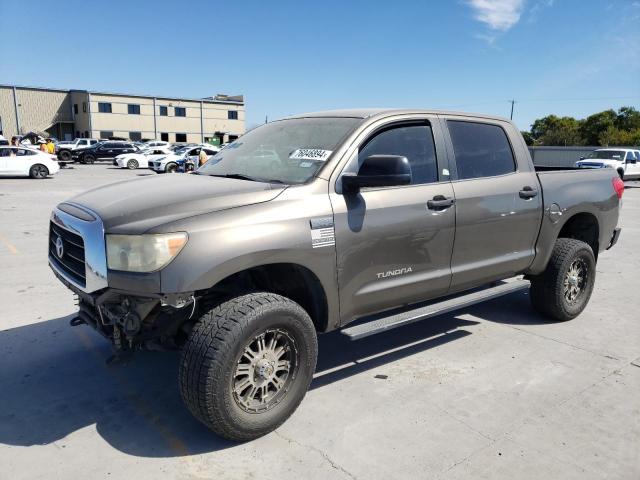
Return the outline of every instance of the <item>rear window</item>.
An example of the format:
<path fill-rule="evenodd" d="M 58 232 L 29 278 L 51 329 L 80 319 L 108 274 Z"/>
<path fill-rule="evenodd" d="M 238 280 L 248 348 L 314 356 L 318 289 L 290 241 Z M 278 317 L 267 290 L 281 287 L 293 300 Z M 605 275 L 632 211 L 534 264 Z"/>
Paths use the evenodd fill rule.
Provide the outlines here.
<path fill-rule="evenodd" d="M 449 120 L 447 123 L 453 145 L 459 179 L 468 179 L 504 175 L 515 171 L 515 162 L 509 141 L 503 129 L 497 125 L 474 122 L 457 121 Z"/>

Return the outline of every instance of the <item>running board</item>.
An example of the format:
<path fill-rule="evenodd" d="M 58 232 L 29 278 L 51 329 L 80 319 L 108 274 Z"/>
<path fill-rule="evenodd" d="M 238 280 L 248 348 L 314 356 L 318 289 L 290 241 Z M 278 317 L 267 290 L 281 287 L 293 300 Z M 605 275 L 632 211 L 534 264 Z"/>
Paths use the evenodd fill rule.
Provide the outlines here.
<path fill-rule="evenodd" d="M 477 290 L 470 293 L 464 294 L 412 310 L 388 316 L 350 327 L 341 330 L 341 333 L 347 336 L 352 340 L 357 340 L 439 315 L 450 312 L 511 293 L 530 288 L 530 281 L 518 279 L 481 290 Z"/>

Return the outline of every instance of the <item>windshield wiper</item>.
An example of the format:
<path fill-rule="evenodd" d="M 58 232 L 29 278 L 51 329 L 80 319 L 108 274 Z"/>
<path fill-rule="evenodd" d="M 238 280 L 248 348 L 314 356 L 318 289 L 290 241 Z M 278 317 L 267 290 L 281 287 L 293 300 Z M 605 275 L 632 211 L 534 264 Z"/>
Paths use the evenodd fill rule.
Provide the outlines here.
<path fill-rule="evenodd" d="M 244 180 L 251 181 L 260 181 L 249 176 L 237 173 L 233 173 L 229 174 L 211 174 L 210 176 L 216 177 L 227 178 Z"/>

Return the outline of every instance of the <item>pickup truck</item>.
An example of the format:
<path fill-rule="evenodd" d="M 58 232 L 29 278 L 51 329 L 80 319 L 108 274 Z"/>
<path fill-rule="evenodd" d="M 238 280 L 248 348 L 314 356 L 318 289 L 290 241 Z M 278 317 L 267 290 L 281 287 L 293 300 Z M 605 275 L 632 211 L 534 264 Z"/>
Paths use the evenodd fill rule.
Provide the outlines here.
<path fill-rule="evenodd" d="M 103 186 L 59 204 L 51 214 L 48 260 L 55 276 L 78 296 L 79 310 L 70 325 L 88 324 L 113 343 L 117 357 L 138 348 L 180 348 L 179 383 L 182 398 L 193 415 L 222 437 L 237 440 L 253 439 L 274 430 L 290 416 L 302 400 L 312 380 L 318 351 L 317 334 L 338 329 L 354 340 L 523 289 L 529 289 L 533 307 L 550 321 L 566 321 L 580 315 L 592 295 L 599 253 L 613 246 L 619 237 L 618 216 L 624 186 L 614 169 L 535 168 L 519 130 L 510 121 L 490 116 L 423 110 L 341 110 L 295 116 L 258 127 L 216 154 L 192 174 L 148 177 Z M 265 144 L 280 157 L 277 166 L 248 159 Z"/>
<path fill-rule="evenodd" d="M 56 153 L 59 160 L 66 162 L 70 162 L 72 159 L 72 152 L 78 149 L 92 146 L 98 143 L 100 141 L 96 139 L 82 138 L 78 138 L 74 140 L 67 142 L 68 141 L 59 142 L 56 146 Z"/>
<path fill-rule="evenodd" d="M 575 165 L 580 168 L 614 168 L 622 180 L 630 180 L 640 178 L 640 150 L 621 148 L 608 148 L 594 150 L 588 157 L 580 159 Z"/>

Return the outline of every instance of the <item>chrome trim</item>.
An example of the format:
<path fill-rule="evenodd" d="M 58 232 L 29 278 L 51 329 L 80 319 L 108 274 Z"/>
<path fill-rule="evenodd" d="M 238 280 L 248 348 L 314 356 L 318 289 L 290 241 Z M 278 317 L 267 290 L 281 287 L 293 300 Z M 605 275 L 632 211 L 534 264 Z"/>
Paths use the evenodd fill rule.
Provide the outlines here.
<path fill-rule="evenodd" d="M 86 221 L 61 211 L 56 206 L 51 215 L 51 221 L 59 227 L 81 236 L 84 240 L 85 258 L 85 268 L 86 286 L 80 285 L 59 268 L 49 259 L 49 266 L 59 275 L 79 289 L 87 293 L 93 292 L 108 287 L 107 272 L 105 238 L 103 223 L 97 214 L 84 206 L 73 203 L 73 205 L 93 215 L 97 219 L 93 221 Z"/>

